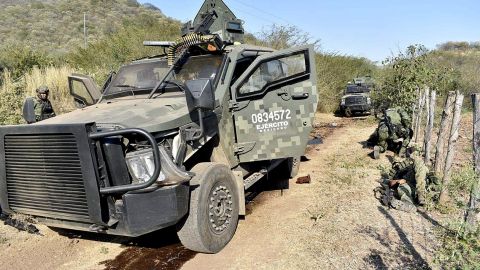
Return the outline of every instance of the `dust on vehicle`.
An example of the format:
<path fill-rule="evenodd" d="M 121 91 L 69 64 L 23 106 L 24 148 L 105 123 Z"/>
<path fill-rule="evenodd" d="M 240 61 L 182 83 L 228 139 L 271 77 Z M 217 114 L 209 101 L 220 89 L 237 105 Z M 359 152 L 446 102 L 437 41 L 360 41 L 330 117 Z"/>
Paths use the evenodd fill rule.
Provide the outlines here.
<path fill-rule="evenodd" d="M 311 130 L 317 103 L 316 78 L 313 46 L 304 46 L 277 51 L 269 48 L 241 44 L 244 32 L 242 23 L 221 0 L 206 0 L 193 22 L 186 23 L 182 30 L 182 37 L 173 42 L 146 42 L 145 45 L 163 47 L 166 53 L 157 57 L 138 60 L 121 67 L 117 73 L 112 73 L 102 88 L 98 88 L 90 77 L 78 74 L 69 77 L 70 92 L 81 109 L 30 125 L 6 126 L 0 128 L 0 204 L 6 214 L 18 213 L 34 216 L 39 222 L 55 227 L 126 236 L 138 236 L 167 227 L 176 226 L 178 236 L 184 246 L 194 251 L 213 253 L 220 251 L 234 235 L 240 215 L 245 215 L 245 191 L 280 164 L 291 177 L 298 171 L 299 157 L 304 154 Z"/>

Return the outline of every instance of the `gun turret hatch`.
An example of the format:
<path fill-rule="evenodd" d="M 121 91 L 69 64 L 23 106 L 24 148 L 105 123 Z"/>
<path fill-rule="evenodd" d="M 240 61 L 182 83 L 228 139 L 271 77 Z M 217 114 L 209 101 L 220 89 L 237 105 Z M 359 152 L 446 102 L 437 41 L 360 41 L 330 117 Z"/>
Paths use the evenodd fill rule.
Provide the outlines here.
<path fill-rule="evenodd" d="M 201 7 L 194 20 L 186 23 L 182 28 L 182 35 L 185 35 L 189 33 L 212 34 L 216 34 L 220 37 L 224 44 L 232 44 L 236 42 L 243 42 L 244 32 L 243 25 L 243 21 L 237 18 L 231 10 L 226 5 L 222 0 L 206 0 Z"/>

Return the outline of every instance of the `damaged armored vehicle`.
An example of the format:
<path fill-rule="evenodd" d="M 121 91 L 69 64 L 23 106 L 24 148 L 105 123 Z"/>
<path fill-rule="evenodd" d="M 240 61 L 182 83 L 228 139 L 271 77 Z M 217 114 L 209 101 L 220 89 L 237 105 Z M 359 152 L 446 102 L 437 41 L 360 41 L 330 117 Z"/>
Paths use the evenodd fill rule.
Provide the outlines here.
<path fill-rule="evenodd" d="M 298 168 L 299 157 L 303 155 L 312 126 L 317 103 L 316 78 L 313 45 L 277 51 L 267 48 L 241 44 L 244 32 L 242 23 L 221 0 L 206 0 L 195 20 L 185 25 L 181 38 L 174 42 L 146 42 L 145 45 L 164 47 L 165 55 L 135 61 L 122 67 L 99 89 L 90 77 L 76 74 L 69 77 L 70 90 L 74 100 L 84 108 L 30 125 L 0 126 L 0 203 L 5 214 L 19 213 L 33 216 L 42 223 L 55 227 L 134 237 L 170 226 L 176 226 L 180 240 L 188 248 L 199 252 L 217 253 L 233 238 L 240 215 L 245 215 L 245 191 L 279 164 L 288 168 L 292 176 Z M 27 107 L 25 118 L 32 117 Z"/>

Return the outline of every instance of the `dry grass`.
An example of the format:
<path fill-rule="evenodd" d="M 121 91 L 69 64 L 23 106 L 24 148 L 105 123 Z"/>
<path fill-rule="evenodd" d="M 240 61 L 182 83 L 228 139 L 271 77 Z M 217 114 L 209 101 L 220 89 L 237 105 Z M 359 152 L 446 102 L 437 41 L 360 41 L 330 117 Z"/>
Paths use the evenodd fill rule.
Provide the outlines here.
<path fill-rule="evenodd" d="M 66 66 L 60 67 L 48 67 L 43 69 L 35 68 L 25 75 L 24 79 L 26 92 L 26 96 L 35 96 L 35 89 L 41 85 L 45 85 L 49 87 L 50 91 L 50 99 L 55 109 L 58 114 L 65 113 L 74 110 L 75 106 L 72 98 L 69 93 L 67 76 L 75 72 L 73 68 Z"/>
<path fill-rule="evenodd" d="M 10 72 L 6 71 L 2 73 L 2 85 L 0 85 L 0 124 L 16 124 L 23 123 L 22 112 L 23 101 L 27 97 L 36 95 L 35 89 L 42 85 L 47 85 L 50 89 L 50 99 L 57 114 L 65 113 L 74 110 L 75 106 L 72 98 L 69 93 L 67 77 L 74 72 L 73 68 L 66 66 L 58 67 L 34 68 L 17 81 L 13 80 Z"/>

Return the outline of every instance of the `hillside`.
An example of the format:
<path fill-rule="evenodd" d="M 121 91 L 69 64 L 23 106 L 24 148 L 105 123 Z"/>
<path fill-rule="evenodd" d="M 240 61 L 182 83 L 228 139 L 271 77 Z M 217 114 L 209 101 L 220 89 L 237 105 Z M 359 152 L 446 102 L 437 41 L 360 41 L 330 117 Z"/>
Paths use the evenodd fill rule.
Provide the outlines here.
<path fill-rule="evenodd" d="M 446 42 L 437 46 L 437 49 L 432 52 L 430 56 L 433 64 L 444 67 L 454 72 L 456 76 L 456 84 L 457 88 L 466 94 L 469 94 L 473 92 L 478 92 L 480 89 L 480 42 L 453 42 Z"/>
<path fill-rule="evenodd" d="M 139 22 L 143 25 L 167 18 L 160 10 L 149 4 L 141 5 L 135 0 L 44 0 L 40 1 L 30 0 L 1 0 L 0 5 L 0 46 L 15 44 L 24 44 L 32 49 L 43 51 L 49 54 L 61 55 L 84 44 L 83 27 L 84 12 L 87 17 L 87 35 L 89 44 L 102 39 L 107 35 L 116 32 L 124 25 L 130 22 Z"/>

